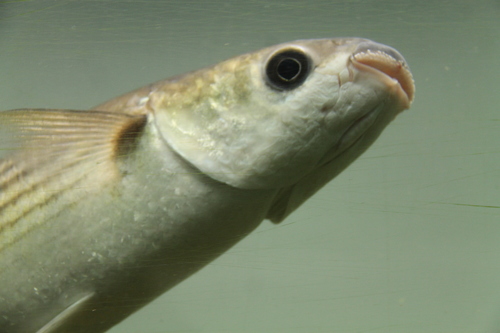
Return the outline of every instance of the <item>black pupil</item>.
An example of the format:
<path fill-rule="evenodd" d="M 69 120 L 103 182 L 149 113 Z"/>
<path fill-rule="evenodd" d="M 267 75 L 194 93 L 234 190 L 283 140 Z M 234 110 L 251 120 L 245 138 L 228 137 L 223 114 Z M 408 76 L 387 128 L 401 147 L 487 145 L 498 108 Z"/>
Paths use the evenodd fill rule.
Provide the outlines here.
<path fill-rule="evenodd" d="M 296 78 L 300 72 L 301 70 L 301 65 L 299 61 L 295 59 L 291 58 L 286 58 L 282 60 L 281 60 L 277 67 L 277 73 L 282 80 L 286 81 L 290 81 Z"/>
<path fill-rule="evenodd" d="M 285 49 L 271 56 L 267 63 L 265 70 L 265 76 L 267 84 L 272 88 L 282 91 L 288 91 L 297 88 L 303 83 L 304 83 L 308 76 L 310 71 L 310 61 L 306 54 L 300 50 L 290 49 Z"/>

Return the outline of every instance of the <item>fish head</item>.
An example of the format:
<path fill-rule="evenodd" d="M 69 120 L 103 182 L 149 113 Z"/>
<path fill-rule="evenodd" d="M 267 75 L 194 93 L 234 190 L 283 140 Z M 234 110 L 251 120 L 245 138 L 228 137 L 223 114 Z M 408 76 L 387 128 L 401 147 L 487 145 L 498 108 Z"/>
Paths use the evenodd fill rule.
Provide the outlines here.
<path fill-rule="evenodd" d="M 369 147 L 394 117 L 411 104 L 414 94 L 413 78 L 404 59 L 395 49 L 364 38 L 302 40 L 278 45 L 230 59 L 214 66 L 194 72 L 158 85 L 151 97 L 150 104 L 154 111 L 154 121 L 162 137 L 177 153 L 203 173 L 216 180 L 234 187 L 246 189 L 292 189 L 302 182 L 314 182 L 313 192 L 345 168 Z M 307 177 L 321 173 L 313 179 Z"/>

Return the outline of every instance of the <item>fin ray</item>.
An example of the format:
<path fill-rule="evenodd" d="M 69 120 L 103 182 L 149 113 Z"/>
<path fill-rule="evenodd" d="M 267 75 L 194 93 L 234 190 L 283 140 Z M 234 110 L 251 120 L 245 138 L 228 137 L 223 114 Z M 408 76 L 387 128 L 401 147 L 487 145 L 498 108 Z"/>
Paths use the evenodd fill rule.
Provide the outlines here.
<path fill-rule="evenodd" d="M 1 247 L 7 246 L 32 228 L 34 223 L 18 222 L 32 212 L 59 197 L 76 185 L 93 189 L 101 187 L 119 175 L 116 159 L 129 151 L 142 131 L 147 119 L 145 115 L 135 116 L 125 114 L 97 111 L 53 110 L 30 109 L 28 110 L 15 110 L 0 112 L 0 238 L 7 238 L 0 242 Z"/>
<path fill-rule="evenodd" d="M 35 333 L 53 333 L 57 332 L 59 327 L 63 324 L 70 318 L 75 315 L 77 315 L 80 310 L 85 307 L 88 302 L 94 295 L 94 293 L 89 293 L 68 307 L 56 316 L 40 329 Z"/>

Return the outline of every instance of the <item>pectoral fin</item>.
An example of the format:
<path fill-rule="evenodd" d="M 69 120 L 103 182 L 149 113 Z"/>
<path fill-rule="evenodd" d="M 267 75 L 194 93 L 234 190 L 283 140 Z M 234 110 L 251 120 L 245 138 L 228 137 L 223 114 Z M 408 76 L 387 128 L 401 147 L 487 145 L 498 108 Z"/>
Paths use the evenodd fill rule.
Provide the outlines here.
<path fill-rule="evenodd" d="M 134 116 L 118 113 L 93 111 L 53 110 L 27 109 L 0 112 L 0 249 L 15 241 L 36 224 L 41 224 L 62 209 L 70 205 L 81 197 L 107 184 L 120 176 L 117 164 L 119 157 L 128 154 L 134 146 L 146 123 L 146 116 Z M 52 203 L 58 203 L 49 209 L 45 208 Z M 75 193 L 76 187 L 81 189 L 79 193 Z M 31 214 L 38 217 L 30 219 Z"/>
<path fill-rule="evenodd" d="M 40 329 L 35 333 L 56 333 L 60 327 L 73 317 L 78 315 L 78 313 L 84 309 L 89 300 L 94 296 L 94 293 L 89 293 L 68 307 L 56 316 Z"/>
<path fill-rule="evenodd" d="M 146 121 L 146 116 L 142 115 L 134 116 L 120 113 L 96 111 L 56 110 L 46 109 L 20 109 L 0 112 L 0 158 L 8 155 L 28 157 L 35 159 L 43 157 L 49 152 L 54 155 L 65 156 L 86 156 L 90 158 L 95 157 L 96 154 L 105 155 L 110 159 L 126 152 L 134 138 L 142 131 Z"/>

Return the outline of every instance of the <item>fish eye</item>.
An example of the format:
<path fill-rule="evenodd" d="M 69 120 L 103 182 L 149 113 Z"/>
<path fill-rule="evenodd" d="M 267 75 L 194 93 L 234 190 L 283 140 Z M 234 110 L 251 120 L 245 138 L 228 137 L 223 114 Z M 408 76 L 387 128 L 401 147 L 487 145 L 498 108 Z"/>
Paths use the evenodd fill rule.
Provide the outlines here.
<path fill-rule="evenodd" d="M 296 88 L 302 84 L 306 79 L 310 70 L 310 60 L 306 54 L 303 51 L 295 49 L 287 49 L 280 51 L 271 56 L 267 63 L 265 72 L 267 81 L 268 84 L 272 87 L 279 90 L 291 90 Z"/>

